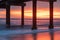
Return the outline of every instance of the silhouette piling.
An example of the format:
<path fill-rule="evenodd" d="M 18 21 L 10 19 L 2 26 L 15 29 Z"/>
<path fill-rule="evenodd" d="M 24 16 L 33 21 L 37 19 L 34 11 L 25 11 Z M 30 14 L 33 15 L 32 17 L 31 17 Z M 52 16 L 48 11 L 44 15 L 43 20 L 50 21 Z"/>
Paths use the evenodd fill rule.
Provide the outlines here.
<path fill-rule="evenodd" d="M 37 5 L 37 0 L 3 0 L 1 1 L 0 2 L 0 8 L 5 8 L 6 10 L 6 28 L 10 28 L 10 15 L 11 17 L 10 12 L 10 6 L 12 5 L 21 6 L 21 14 L 22 12 L 21 17 L 21 25 L 22 29 L 24 25 L 24 7 L 26 4 L 24 2 L 32 1 L 33 5 L 32 4 L 33 12 L 33 25 L 31 29 L 33 29 L 31 30 L 37 29 L 36 18 L 36 13 L 37 15 L 36 11 Z M 47 2 L 48 1 L 50 6 L 49 9 L 50 7 L 50 24 L 49 22 L 50 26 L 49 24 L 49 29 L 53 29 L 54 28 L 53 23 L 53 2 L 57 1 L 56 0 L 45 0 L 47 1 L 43 0 L 38 0 L 41 1 Z"/>

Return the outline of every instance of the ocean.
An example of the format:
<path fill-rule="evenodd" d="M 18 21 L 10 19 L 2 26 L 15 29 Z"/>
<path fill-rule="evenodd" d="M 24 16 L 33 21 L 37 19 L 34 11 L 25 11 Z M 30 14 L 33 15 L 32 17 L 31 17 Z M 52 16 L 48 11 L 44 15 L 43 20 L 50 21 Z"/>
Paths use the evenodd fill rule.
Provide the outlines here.
<path fill-rule="evenodd" d="M 48 27 L 49 25 L 49 19 L 40 19 L 36 20 L 37 24 L 36 22 L 37 26 L 38 27 Z M 11 19 L 11 23 L 10 21 L 11 26 L 14 25 L 21 25 L 21 19 Z M 57 28 L 58 27 L 59 29 L 60 25 L 60 19 L 54 19 L 53 23 L 55 28 Z M 30 27 L 31 25 L 32 27 L 32 19 L 25 19 L 24 21 L 24 25 L 26 25 Z M 5 26 L 6 25 L 6 21 L 7 20 L 3 19 L 1 20 L 0 21 L 0 26 Z"/>
<path fill-rule="evenodd" d="M 32 34 L 19 34 L 7 36 L 0 36 L 0 40 L 60 40 L 60 31 L 55 31 L 57 32 L 45 32 Z M 49 20 L 48 19 L 44 19 L 44 21 L 42 18 L 41 20 L 37 20 L 37 28 L 41 30 L 42 29 L 48 29 L 49 24 Z M 11 25 L 21 25 L 21 20 L 11 20 Z M 28 26 L 28 28 L 32 26 L 32 20 L 28 19 L 30 20 L 24 20 L 24 25 L 28 25 L 27 28 Z M 60 20 L 56 19 L 58 20 L 54 20 L 54 28 L 60 28 Z M 6 20 L 0 20 L 0 29 L 4 27 L 6 22 Z M 25 27 L 26 27 L 27 26 L 25 26 Z"/>

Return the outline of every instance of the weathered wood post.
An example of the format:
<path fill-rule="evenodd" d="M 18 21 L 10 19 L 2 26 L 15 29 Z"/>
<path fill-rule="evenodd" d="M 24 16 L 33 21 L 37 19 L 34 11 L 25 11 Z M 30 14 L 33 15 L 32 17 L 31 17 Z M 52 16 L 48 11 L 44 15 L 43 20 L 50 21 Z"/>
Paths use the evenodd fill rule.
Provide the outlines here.
<path fill-rule="evenodd" d="M 37 29 L 36 22 L 36 10 L 37 4 L 37 0 L 32 0 L 33 2 L 33 6 L 32 4 L 33 8 L 33 23 L 32 30 L 35 29 Z"/>
<path fill-rule="evenodd" d="M 49 0 L 50 10 L 50 22 L 49 29 L 53 29 L 54 28 L 53 23 L 53 0 Z"/>
<path fill-rule="evenodd" d="M 27 4 L 22 3 L 21 8 L 21 13 L 22 11 L 21 18 L 21 26 L 23 29 L 24 23 L 24 6 Z"/>
<path fill-rule="evenodd" d="M 10 6 L 9 2 L 6 2 L 6 28 L 10 28 Z"/>

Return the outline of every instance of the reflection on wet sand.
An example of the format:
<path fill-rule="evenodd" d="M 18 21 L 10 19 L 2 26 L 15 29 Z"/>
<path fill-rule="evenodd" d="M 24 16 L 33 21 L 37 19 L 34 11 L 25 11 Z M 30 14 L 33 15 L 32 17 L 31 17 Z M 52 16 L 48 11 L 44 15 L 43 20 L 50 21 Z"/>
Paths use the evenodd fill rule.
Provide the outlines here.
<path fill-rule="evenodd" d="M 50 39 L 53 40 L 54 40 L 54 32 L 52 29 L 51 31 L 53 31 L 53 32 L 50 32 Z"/>
<path fill-rule="evenodd" d="M 60 40 L 60 31 L 56 31 L 58 32 L 50 32 L 40 33 L 34 34 L 30 34 L 18 35 L 13 35 L 9 36 L 9 40 Z"/>
<path fill-rule="evenodd" d="M 37 40 L 37 34 L 35 33 L 36 34 L 32 34 L 33 40 Z"/>

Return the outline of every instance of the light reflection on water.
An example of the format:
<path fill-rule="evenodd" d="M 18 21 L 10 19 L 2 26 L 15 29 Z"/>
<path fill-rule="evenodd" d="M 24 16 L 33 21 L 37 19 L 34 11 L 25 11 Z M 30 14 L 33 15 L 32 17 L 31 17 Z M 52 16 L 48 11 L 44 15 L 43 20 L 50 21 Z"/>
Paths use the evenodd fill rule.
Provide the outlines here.
<path fill-rule="evenodd" d="M 47 18 L 46 20 L 40 19 L 42 20 L 37 20 L 37 25 L 46 25 L 44 26 L 49 25 L 49 20 Z M 11 20 L 11 25 L 21 25 L 21 20 Z M 27 25 L 32 25 L 32 20 L 24 20 L 24 24 Z M 56 25 L 60 26 L 60 20 L 56 19 L 58 20 L 54 20 L 54 26 L 58 26 Z M 0 20 L 0 24 L 6 24 L 6 20 Z"/>
<path fill-rule="evenodd" d="M 43 20 L 37 20 L 37 25 L 48 25 L 49 24 L 49 20 L 45 20 L 41 19 Z M 11 20 L 11 25 L 15 25 L 13 24 L 18 25 L 21 25 L 21 20 Z M 24 24 L 27 25 L 32 25 L 32 20 L 24 20 Z M 6 22 L 6 20 L 0 20 L 0 24 L 5 24 Z M 55 23 L 59 23 L 60 20 L 54 20 Z M 17 23 L 18 24 L 16 24 L 16 23 Z"/>
<path fill-rule="evenodd" d="M 12 35 L 8 37 L 8 40 L 60 40 L 60 31 L 55 32 L 53 33 L 55 34 L 47 32 L 43 33 L 31 34 L 18 35 L 13 35 L 12 37 Z"/>
<path fill-rule="evenodd" d="M 53 40 L 53 38 L 54 38 L 54 40 L 60 40 L 60 31 L 58 31 L 51 34 L 51 33 L 48 32 L 45 32 L 45 33 L 37 33 L 37 34 L 11 35 L 11 36 L 0 37 L 0 40 Z M 37 21 L 37 24 L 41 24 L 41 25 L 43 24 L 46 25 L 46 24 L 49 24 L 49 21 L 48 20 L 43 21 L 43 20 L 39 20 Z M 48 29 L 48 27 L 45 27 L 45 26 L 42 27 L 42 26 L 40 27 L 40 26 L 38 26 L 38 29 Z M 15 21 L 13 20 L 11 22 L 12 25 L 13 23 L 16 24 L 17 23 L 17 24 L 20 24 L 20 22 L 17 22 L 16 20 Z M 25 24 L 27 24 L 31 22 L 32 23 L 32 21 L 31 20 L 27 22 L 27 20 L 25 21 Z M 57 24 L 60 23 L 59 21 L 60 21 L 60 20 L 56 20 L 54 24 L 58 23 Z M 54 28 L 60 28 L 58 25 L 57 27 Z M 5 23 L 5 21 L 2 21 L 0 23 L 4 22 Z M 32 25 L 30 24 L 30 25 Z M 54 36 L 54 37 L 53 37 Z"/>

